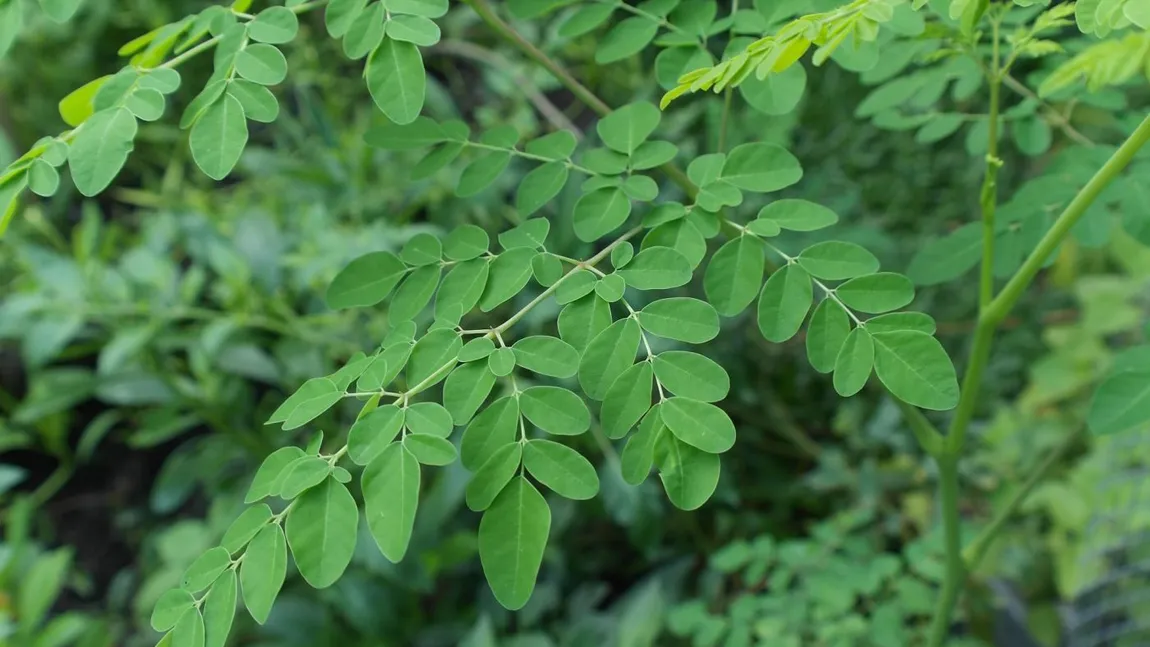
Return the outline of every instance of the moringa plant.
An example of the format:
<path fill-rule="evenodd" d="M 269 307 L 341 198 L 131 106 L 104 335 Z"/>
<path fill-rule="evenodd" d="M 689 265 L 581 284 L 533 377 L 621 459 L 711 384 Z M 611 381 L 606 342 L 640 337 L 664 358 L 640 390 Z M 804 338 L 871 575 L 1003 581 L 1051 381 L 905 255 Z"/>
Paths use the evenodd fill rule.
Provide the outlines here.
<path fill-rule="evenodd" d="M 600 489 L 596 469 L 567 439 L 595 429 L 624 444 L 619 469 L 632 485 L 657 474 L 672 504 L 687 511 L 703 506 L 717 487 L 723 454 L 736 444 L 736 426 L 720 406 L 732 386 L 723 366 L 688 348 L 719 336 L 723 319 L 752 319 L 768 342 L 787 342 L 804 329 L 808 361 L 845 398 L 871 385 L 898 402 L 910 431 L 937 465 L 946 567 L 926 644 L 943 644 L 963 581 L 1042 472 L 965 548 L 960 541 L 958 465 L 977 406 L 995 331 L 1069 235 L 1087 241 L 1108 235 L 1113 204 L 1138 212 L 1122 216 L 1126 228 L 1145 232 L 1145 181 L 1121 176 L 1150 136 L 1150 118 L 1132 125 L 1118 148 L 1096 146 L 1052 103 L 1082 80 L 1095 89 L 1150 72 L 1150 15 L 1138 0 L 1093 0 L 1050 7 L 1042 0 L 859 0 L 812 14 L 802 0 L 723 5 L 710 0 L 510 0 L 505 7 L 516 19 L 547 21 L 558 10 L 557 35 L 572 39 L 598 31 L 595 62 L 606 66 L 656 46 L 654 77 L 667 91 L 659 107 L 643 100 L 612 108 L 483 0 L 461 3 L 599 115 L 592 144 L 563 129 L 524 142 L 510 124 L 475 133 L 462 121 L 439 122 L 422 115 L 427 80 L 420 49 L 437 44 L 448 0 L 292 0 L 251 13 L 251 0 L 237 0 L 151 31 L 122 47 L 128 66 L 82 87 L 59 104 L 69 131 L 41 141 L 0 175 L 1 230 L 15 216 L 23 192 L 52 196 L 64 164 L 82 195 L 97 195 L 115 179 L 133 147 L 139 121 L 159 120 L 183 81 L 176 68 L 194 56 L 211 52 L 214 72 L 180 116 L 196 165 L 217 181 L 230 175 L 248 142 L 249 122 L 274 123 L 280 106 L 272 90 L 289 72 L 281 48 L 297 37 L 301 15 L 322 12 L 324 28 L 350 59 L 361 60 L 368 92 L 387 120 L 366 134 L 368 144 L 392 151 L 428 150 L 411 169 L 411 179 L 425 178 L 456 164 L 461 198 L 484 192 L 514 161 L 531 166 L 512 196 L 519 223 L 496 235 L 463 223 L 445 237 L 417 234 L 398 250 L 373 251 L 350 262 L 331 282 L 324 298 L 331 309 L 374 308 L 390 325 L 379 346 L 356 353 L 335 373 L 306 380 L 267 420 L 287 431 L 302 429 L 342 402 L 360 405 L 351 427 L 271 452 L 254 475 L 243 512 L 217 545 L 190 565 L 180 586 L 162 594 L 150 619 L 163 644 L 220 647 L 227 639 L 239 598 L 257 623 L 266 621 L 286 576 L 289 551 L 302 578 L 318 589 L 336 583 L 353 557 L 361 518 L 384 557 L 397 563 L 408 551 L 425 468 L 460 462 L 471 474 L 465 503 L 480 515 L 477 546 L 494 598 L 510 610 L 522 608 L 531 596 L 548 541 L 552 512 L 543 491 L 572 500 L 592 499 Z M 805 88 L 804 56 L 814 65 L 831 60 L 880 84 L 858 110 L 884 129 L 916 128 L 920 142 L 941 141 L 968 124 L 967 147 L 984 159 L 979 219 L 929 244 L 906 274 L 885 270 L 866 248 L 831 237 L 797 246 L 795 233 L 832 232 L 838 215 L 807 199 L 759 199 L 800 182 L 801 162 L 781 146 L 752 140 L 727 147 L 727 121 L 735 91 L 765 117 L 793 109 Z M 910 310 L 916 287 L 954 280 L 976 265 L 979 315 L 961 383 L 927 313 Z M 1150 377 L 1141 354 L 1120 365 L 1100 389 L 1088 423 L 1098 433 L 1113 433 L 1150 422 Z M 658 136 L 663 109 L 707 89 L 724 95 L 718 147 L 679 166 L 679 146 Z M 1059 190 L 1040 185 L 999 205 L 1000 140 L 1008 123 L 1019 150 L 1033 155 L 1051 146 L 1053 127 L 1077 144 L 1053 170 Z M 1048 74 L 1035 93 L 1011 74 L 1021 61 L 1052 60 L 1064 51 L 1058 36 L 1073 24 L 1096 39 Z M 580 259 L 559 254 L 548 238 L 554 225 L 568 226 L 590 252 Z M 522 321 L 556 310 L 553 333 L 524 335 Z M 555 198 L 573 181 L 581 192 L 570 213 L 557 213 Z M 985 86 L 988 106 L 974 114 L 960 110 Z M 949 413 L 949 429 L 942 434 L 924 411 Z M 1087 146 L 1104 161 L 1084 172 Z M 1004 87 L 1023 99 L 1008 107 Z M 757 202 L 753 218 L 739 208 Z"/>

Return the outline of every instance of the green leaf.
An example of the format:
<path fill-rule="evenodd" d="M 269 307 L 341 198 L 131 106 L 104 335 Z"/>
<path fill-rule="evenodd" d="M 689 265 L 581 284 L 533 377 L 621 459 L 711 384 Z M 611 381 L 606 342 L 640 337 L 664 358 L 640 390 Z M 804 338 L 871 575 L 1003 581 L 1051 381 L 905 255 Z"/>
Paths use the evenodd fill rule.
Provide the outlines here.
<path fill-rule="evenodd" d="M 688 259 L 676 250 L 666 247 L 651 247 L 640 251 L 627 266 L 617 272 L 631 287 L 641 290 L 655 290 L 668 289 L 684 285 L 691 280 L 692 266 Z"/>
<path fill-rule="evenodd" d="M 612 266 L 617 269 L 624 267 L 634 258 L 635 251 L 633 246 L 629 241 L 624 241 L 613 248 L 611 252 L 610 258 Z"/>
<path fill-rule="evenodd" d="M 479 302 L 487 286 L 490 274 L 490 265 L 486 258 L 476 258 L 459 263 L 445 276 L 436 297 L 435 310 L 436 318 L 441 317 L 451 309 L 457 309 L 461 315 L 470 312 Z"/>
<path fill-rule="evenodd" d="M 670 501 L 680 509 L 689 511 L 699 508 L 710 498 L 718 484 L 721 466 L 719 456 L 701 451 L 669 434 L 662 434 L 655 451 L 661 479 Z"/>
<path fill-rule="evenodd" d="M 927 286 L 945 283 L 961 276 L 978 264 L 982 254 L 982 223 L 969 223 L 942 237 L 931 240 L 918 248 L 907 270 L 907 274 L 915 284 Z"/>
<path fill-rule="evenodd" d="M 231 557 L 227 549 L 221 546 L 216 546 L 203 553 L 186 568 L 181 579 L 181 588 L 193 593 L 199 592 L 211 586 L 216 580 L 230 565 Z"/>
<path fill-rule="evenodd" d="M 645 481 L 651 470 L 654 463 L 656 444 L 665 429 L 659 414 L 659 405 L 655 405 L 644 417 L 637 432 L 628 439 L 621 456 L 621 472 L 624 479 L 629 484 L 637 486 Z"/>
<path fill-rule="evenodd" d="M 220 542 L 221 546 L 233 554 L 243 549 L 270 520 L 272 516 L 271 509 L 263 502 L 246 509 L 229 527 Z"/>
<path fill-rule="evenodd" d="M 704 343 L 716 337 L 719 332 L 719 321 L 718 314 L 710 304 L 697 299 L 686 297 L 673 297 L 652 302 L 636 315 L 640 324 L 648 332 L 661 337 L 691 343 Z"/>
<path fill-rule="evenodd" d="M 42 159 L 37 159 L 32 162 L 27 175 L 29 188 L 33 193 L 45 197 L 49 197 L 55 194 L 59 186 L 60 179 L 59 174 L 56 169 Z"/>
<path fill-rule="evenodd" d="M 515 248 L 527 248 L 536 249 L 544 247 L 550 228 L 550 222 L 544 218 L 534 218 L 524 222 L 518 226 L 502 233 L 498 237 L 499 243 L 506 251 Z"/>
<path fill-rule="evenodd" d="M 247 119 L 263 123 L 273 123 L 279 115 L 279 104 L 273 93 L 266 87 L 241 79 L 235 79 L 228 85 L 227 94 L 239 102 Z"/>
<path fill-rule="evenodd" d="M 358 19 L 368 0 L 331 0 L 325 11 L 325 24 L 329 35 L 333 38 L 342 38 Z"/>
<path fill-rule="evenodd" d="M 643 418 L 652 405 L 653 372 L 651 362 L 641 362 L 631 366 L 618 377 L 608 390 L 604 398 L 600 414 L 600 418 L 604 431 L 609 438 L 616 439 L 621 438 L 636 424 Z"/>
<path fill-rule="evenodd" d="M 456 449 L 449 441 L 439 436 L 423 434 L 409 434 L 403 438 L 403 445 L 422 465 L 443 466 L 453 463 L 457 457 Z"/>
<path fill-rule="evenodd" d="M 797 258 L 797 263 L 812 276 L 828 280 L 843 280 L 877 272 L 879 268 L 879 261 L 872 253 L 857 244 L 840 241 L 824 241 L 804 249 Z"/>
<path fill-rule="evenodd" d="M 704 278 L 704 287 L 708 300 L 722 316 L 736 316 L 753 302 L 759 291 L 765 267 L 765 260 L 762 244 L 750 236 L 740 236 L 723 245 L 713 256 L 707 268 Z"/>
<path fill-rule="evenodd" d="M 821 301 L 812 314 L 807 333 L 806 344 L 807 355 L 813 368 L 820 373 L 831 373 L 834 369 L 838 355 L 851 329 L 848 312 L 833 299 L 827 298 Z"/>
<path fill-rule="evenodd" d="M 205 174 L 216 180 L 222 180 L 232 171 L 239 159 L 248 140 L 248 132 L 243 107 L 234 96 L 226 94 L 211 105 L 195 123 L 192 128 L 189 141 L 194 161 Z"/>
<path fill-rule="evenodd" d="M 439 18 L 446 14 L 448 10 L 448 0 L 387 0 L 387 7 L 390 12 L 394 14 L 406 14 L 423 16 L 429 18 Z"/>
<path fill-rule="evenodd" d="M 404 263 L 414 266 L 422 266 L 440 263 L 442 256 L 442 244 L 434 235 L 427 233 L 419 233 L 410 238 L 401 249 L 399 257 Z"/>
<path fill-rule="evenodd" d="M 517 442 L 511 442 L 500 447 L 492 453 L 489 459 L 480 467 L 466 487 L 466 503 L 470 510 L 479 512 L 487 509 L 515 475 L 519 468 L 523 453 L 524 444 Z"/>
<path fill-rule="evenodd" d="M 187 610 L 193 608 L 195 604 L 195 600 L 191 593 L 182 589 L 174 588 L 166 591 L 161 595 L 154 606 L 150 619 L 150 624 L 155 631 L 162 632 L 167 631 L 176 625 L 179 620 Z"/>
<path fill-rule="evenodd" d="M 426 76 L 421 55 L 415 44 L 385 38 L 368 59 L 365 74 L 369 91 L 375 103 L 388 118 L 399 124 L 411 123 L 418 117 L 423 106 L 426 89 Z"/>
<path fill-rule="evenodd" d="M 110 108 L 93 114 L 83 125 L 69 147 L 68 158 L 74 184 L 83 196 L 92 197 L 103 191 L 118 174 L 134 147 L 134 141 L 137 131 L 137 121 L 127 108 Z"/>
<path fill-rule="evenodd" d="M 551 512 L 542 495 L 523 477 L 519 476 L 504 488 L 484 514 L 480 523 L 478 538 L 479 553 L 485 576 L 494 595 L 501 605 L 510 610 L 519 610 L 530 599 L 542 560 L 550 528 Z"/>
<path fill-rule="evenodd" d="M 1150 419 L 1150 372 L 1140 368 L 1115 371 L 1104 379 L 1093 396 L 1087 418 L 1087 423 L 1092 433 L 1099 436 L 1121 433 L 1144 426 Z"/>
<path fill-rule="evenodd" d="M 725 370 L 712 360 L 696 353 L 685 351 L 666 351 L 656 356 L 653 361 L 654 373 L 664 388 L 676 395 L 706 402 L 718 402 L 726 397 L 730 388 L 730 380 Z"/>
<path fill-rule="evenodd" d="M 758 308 L 758 323 L 760 331 L 767 340 L 778 343 L 788 340 L 796 334 L 801 326 L 812 303 L 813 297 L 813 287 L 809 276 L 805 270 L 795 264 L 787 264 L 771 275 L 765 284 L 761 293 Z"/>
<path fill-rule="evenodd" d="M 487 358 L 495 351 L 495 346 L 493 341 L 487 337 L 477 337 L 464 344 L 461 350 L 458 358 L 460 362 L 471 362 Z"/>
<path fill-rule="evenodd" d="M 205 628 L 203 619 L 197 607 L 186 610 L 173 629 L 171 643 L 171 647 L 203 647 L 205 639 Z"/>
<path fill-rule="evenodd" d="M 773 192 L 797 183 L 802 178 L 802 170 L 797 159 L 783 148 L 773 144 L 757 143 L 748 143 L 736 147 L 727 155 L 720 177 L 724 181 L 742 190 L 758 192 Z"/>
<path fill-rule="evenodd" d="M 509 164 L 511 159 L 511 153 L 506 151 L 492 151 L 471 161 L 464 169 L 460 176 L 456 191 L 457 197 L 468 197 L 478 194 L 489 186 L 502 174 Z"/>
<path fill-rule="evenodd" d="M 569 172 L 566 162 L 556 161 L 544 164 L 536 168 L 522 178 L 516 196 L 516 208 L 522 216 L 531 215 L 557 196 L 566 184 Z"/>
<path fill-rule="evenodd" d="M 772 116 L 781 116 L 794 110 L 803 96 L 807 82 L 807 73 L 802 64 L 795 64 L 780 73 L 773 73 L 762 79 L 748 77 L 737 87 L 749 105 L 760 112 Z"/>
<path fill-rule="evenodd" d="M 405 418 L 405 426 L 414 433 L 430 435 L 446 438 L 453 432 L 453 420 L 449 412 L 442 405 L 432 402 L 422 402 L 409 405 Z"/>
<path fill-rule="evenodd" d="M 461 443 L 461 461 L 464 467 L 473 472 L 479 469 L 500 447 L 515 441 L 519 423 L 520 409 L 519 399 L 514 396 L 506 396 L 496 400 L 473 419 L 464 432 Z"/>
<path fill-rule="evenodd" d="M 473 225 L 461 225 L 449 234 L 444 244 L 444 253 L 449 259 L 457 261 L 465 261 L 477 258 L 488 251 L 489 243 L 488 234 L 480 227 Z"/>
<path fill-rule="evenodd" d="M 408 270 L 401 260 L 392 253 L 380 251 L 366 254 L 355 259 L 336 275 L 329 286 L 325 298 L 328 307 L 334 310 L 358 307 L 367 307 L 375 305 L 384 300 Z"/>
<path fill-rule="evenodd" d="M 165 109 L 165 98 L 159 91 L 147 88 L 139 88 L 126 98 L 124 105 L 139 119 L 143 121 L 156 121 L 162 116 Z"/>
<path fill-rule="evenodd" d="M 819 230 L 837 223 L 838 217 L 833 211 L 821 205 L 804 200 L 794 199 L 784 199 L 773 202 L 759 211 L 757 218 L 761 220 L 770 220 L 785 230 L 805 232 Z"/>
<path fill-rule="evenodd" d="M 474 362 L 460 365 L 448 377 L 444 385 L 443 404 L 450 413 L 456 426 L 467 425 L 489 395 L 496 381 L 496 377 L 485 362 Z"/>
<path fill-rule="evenodd" d="M 876 316 L 864 322 L 867 330 L 873 333 L 891 332 L 905 330 L 922 332 L 928 334 L 934 334 L 936 330 L 935 321 L 928 314 L 917 312 L 897 312 Z"/>
<path fill-rule="evenodd" d="M 730 449 L 734 444 L 736 435 L 734 426 L 727 414 L 715 405 L 679 396 L 675 396 L 663 401 L 660 407 L 660 416 L 664 424 L 677 438 L 690 445 L 708 453 L 721 453 Z"/>
<path fill-rule="evenodd" d="M 576 269 L 566 276 L 556 289 L 555 295 L 557 303 L 564 305 L 581 299 L 595 290 L 598 281 L 591 271 L 584 269 Z"/>
<path fill-rule="evenodd" d="M 281 488 L 282 480 L 289 465 L 304 455 L 304 451 L 297 447 L 289 446 L 278 449 L 267 456 L 258 469 L 245 497 L 245 503 L 252 503 L 268 496 L 278 495 Z"/>
<path fill-rule="evenodd" d="M 613 323 L 590 341 L 582 356 L 578 375 L 580 384 L 584 392 L 593 400 L 603 400 L 612 384 L 628 368 L 634 364 L 641 337 L 641 331 L 638 323 L 634 319 L 629 318 Z"/>
<path fill-rule="evenodd" d="M 654 201 L 658 195 L 659 190 L 658 185 L 652 178 L 644 175 L 630 175 L 622 185 L 622 189 L 631 199 L 646 202 Z"/>
<path fill-rule="evenodd" d="M 365 505 L 365 515 L 370 532 L 385 558 L 394 563 L 400 562 L 408 550 L 419 500 L 420 478 L 420 467 L 416 458 L 399 443 L 393 443 L 365 469 L 361 481 Z"/>
<path fill-rule="evenodd" d="M 604 144 L 613 150 L 628 155 L 633 154 L 656 129 L 660 121 L 661 113 L 655 105 L 647 102 L 635 102 L 614 110 L 598 122 L 597 131 Z"/>
<path fill-rule="evenodd" d="M 646 17 L 635 16 L 623 20 L 613 26 L 600 41 L 595 56 L 596 63 L 605 64 L 616 62 L 630 57 L 642 51 L 655 37 L 658 31 L 659 24 Z"/>
<path fill-rule="evenodd" d="M 567 305 L 560 313 L 557 324 L 561 338 L 578 351 L 583 350 L 591 340 L 612 324 L 612 316 L 610 310 L 610 305 L 595 294 L 589 294 Z"/>
<path fill-rule="evenodd" d="M 292 463 L 285 471 L 278 494 L 282 498 L 286 500 L 294 499 L 307 490 L 319 484 L 331 473 L 332 467 L 328 461 L 315 455 L 305 455 Z"/>
<path fill-rule="evenodd" d="M 953 365 L 940 343 L 930 335 L 914 331 L 900 331 L 872 335 L 875 347 L 875 371 L 883 385 L 887 387 L 894 396 L 909 404 L 931 410 L 949 410 L 957 405 L 959 397 L 959 387 Z"/>
<path fill-rule="evenodd" d="M 580 357 L 579 352 L 572 346 L 563 340 L 547 336 L 538 335 L 522 338 L 512 346 L 516 361 L 519 366 L 539 374 L 560 378 L 572 377 L 578 373 Z"/>
<path fill-rule="evenodd" d="M 447 376 L 447 372 L 457 360 L 462 343 L 458 333 L 449 329 L 432 330 L 418 341 L 412 349 L 407 375 L 408 384 L 413 387 L 426 381 L 431 381 L 424 386 L 430 386 Z"/>
<path fill-rule="evenodd" d="M 484 312 L 489 312 L 521 292 L 532 276 L 532 261 L 537 252 L 532 248 L 514 248 L 501 254 L 492 262 L 486 287 L 480 300 L 480 309 Z"/>
<path fill-rule="evenodd" d="M 388 347 L 371 362 L 360 377 L 356 385 L 358 391 L 378 391 L 389 385 L 406 366 L 413 348 L 408 342 L 401 342 Z"/>
<path fill-rule="evenodd" d="M 613 176 L 621 174 L 627 170 L 628 162 L 627 157 L 607 148 L 594 148 L 586 151 L 580 161 L 582 165 L 592 172 L 607 176 Z"/>
<path fill-rule="evenodd" d="M 226 79 L 218 79 L 207 84 L 202 91 L 191 100 L 183 112 L 179 125 L 182 130 L 192 127 L 203 115 L 205 111 L 224 95 L 230 84 Z"/>
<path fill-rule="evenodd" d="M 565 498 L 576 500 L 585 500 L 593 498 L 599 492 L 599 479 L 594 467 L 585 457 L 570 447 L 544 439 L 534 439 L 526 443 L 523 452 L 523 465 L 530 474 L 541 483 Z"/>
<path fill-rule="evenodd" d="M 438 265 L 427 265 L 417 268 L 408 275 L 396 292 L 390 304 L 388 312 L 393 322 L 412 320 L 426 308 L 439 284 L 441 269 Z"/>
<path fill-rule="evenodd" d="M 234 619 L 237 602 L 237 577 L 235 569 L 227 569 L 211 588 L 202 607 L 202 615 L 205 627 L 205 647 L 225 647 Z"/>
<path fill-rule="evenodd" d="M 595 293 L 609 303 L 614 303 L 619 301 L 623 298 L 626 288 L 626 283 L 621 277 L 616 274 L 612 274 L 604 277 L 597 282 L 595 286 Z"/>
<path fill-rule="evenodd" d="M 631 155 L 630 165 L 633 170 L 645 170 L 655 168 L 671 162 L 678 153 L 678 148 L 670 142 L 664 141 L 647 141 L 639 145 Z"/>
<path fill-rule="evenodd" d="M 587 4 L 579 7 L 574 13 L 569 15 L 559 26 L 558 31 L 559 36 L 566 39 L 578 37 L 590 32 L 606 22 L 614 12 L 616 6 L 609 4 Z"/>
<path fill-rule="evenodd" d="M 564 435 L 576 435 L 581 434 L 590 428 L 590 413 L 585 403 L 573 392 L 562 387 L 546 386 L 534 386 L 523 391 L 519 397 L 521 410 L 524 416 L 538 428 L 551 434 Z"/>
<path fill-rule="evenodd" d="M 286 59 L 280 50 L 274 46 L 260 43 L 248 46 L 239 52 L 235 60 L 235 70 L 241 77 L 258 84 L 267 86 L 280 84 L 287 76 L 287 63 Z"/>
<path fill-rule="evenodd" d="M 439 43 L 441 36 L 440 28 L 433 21 L 423 16 L 413 15 L 397 15 L 386 22 L 386 36 L 391 39 L 410 43 L 422 47 L 429 47 Z"/>
<path fill-rule="evenodd" d="M 350 562 L 356 543 L 359 513 L 354 499 L 345 486 L 333 478 L 329 478 L 323 484 L 304 493 L 287 515 L 286 536 L 299 572 L 313 588 L 321 589 L 332 585 L 338 580 Z"/>
<path fill-rule="evenodd" d="M 392 403 L 374 410 L 355 421 L 348 434 L 348 454 L 352 461 L 361 466 L 370 464 L 389 446 L 399 433 L 405 421 L 405 411 Z"/>
<path fill-rule="evenodd" d="M 244 603 L 253 619 L 261 625 L 265 623 L 286 577 L 287 557 L 287 546 L 283 531 L 278 524 L 269 524 L 260 531 L 246 549 L 243 562 L 240 568 L 240 582 L 242 589 Z"/>
<path fill-rule="evenodd" d="M 311 378 L 273 414 L 273 420 L 282 409 L 283 416 L 283 430 L 291 430 L 303 426 L 329 409 L 342 399 L 343 391 L 331 380 L 327 378 Z"/>
<path fill-rule="evenodd" d="M 577 141 L 575 137 L 570 131 L 560 130 L 527 142 L 524 148 L 526 153 L 559 160 L 565 160 L 569 158 L 577 147 Z"/>
<path fill-rule="evenodd" d="M 497 377 L 504 377 L 512 373 L 516 365 L 516 360 L 514 351 L 509 348 L 500 348 L 490 355 L 488 363 L 488 367 L 492 373 Z"/>
<path fill-rule="evenodd" d="M 63 23 L 71 19 L 84 0 L 39 0 L 39 5 L 46 15 L 52 20 L 58 23 Z"/>
<path fill-rule="evenodd" d="M 910 303 L 914 298 L 914 288 L 909 279 L 899 274 L 884 272 L 857 277 L 839 286 L 835 291 L 842 303 L 851 308 L 866 313 L 876 314 L 898 309 Z"/>
<path fill-rule="evenodd" d="M 603 188 L 584 195 L 576 202 L 573 214 L 573 226 L 577 237 L 584 242 L 593 242 L 614 231 L 625 223 L 631 212 L 631 201 L 620 188 Z"/>
<path fill-rule="evenodd" d="M 263 43 L 274 44 L 281 44 L 288 43 L 296 37 L 299 27 L 299 23 L 296 13 L 285 7 L 279 6 L 272 6 L 260 12 L 248 26 L 248 34 L 252 40 Z"/>

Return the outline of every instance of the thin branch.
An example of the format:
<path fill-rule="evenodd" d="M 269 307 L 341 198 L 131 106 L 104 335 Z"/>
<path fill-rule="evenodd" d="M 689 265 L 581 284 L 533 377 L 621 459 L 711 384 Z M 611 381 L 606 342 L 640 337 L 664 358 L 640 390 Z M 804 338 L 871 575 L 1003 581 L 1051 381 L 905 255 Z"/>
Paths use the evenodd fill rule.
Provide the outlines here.
<path fill-rule="evenodd" d="M 1095 147 L 1096 143 L 1076 129 L 1071 123 L 1068 118 L 1042 99 L 1028 87 L 1009 74 L 1004 74 L 1002 80 L 1005 85 L 1025 98 L 1035 101 L 1048 110 L 1052 121 L 1071 139 L 1077 143 L 1089 147 Z"/>

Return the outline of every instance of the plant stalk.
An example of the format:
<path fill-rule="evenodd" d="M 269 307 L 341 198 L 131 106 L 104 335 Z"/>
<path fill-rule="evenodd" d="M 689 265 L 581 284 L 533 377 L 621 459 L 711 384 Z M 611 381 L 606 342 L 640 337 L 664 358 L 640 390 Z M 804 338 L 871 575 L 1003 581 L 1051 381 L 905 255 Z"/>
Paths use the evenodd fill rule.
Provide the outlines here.
<path fill-rule="evenodd" d="M 944 537 L 946 557 L 946 572 L 942 590 L 938 599 L 930 627 L 927 645 L 931 647 L 939 647 L 943 644 L 950 630 L 951 618 L 965 575 L 959 526 L 958 491 L 958 456 L 944 455 L 937 459 L 939 474 L 939 493 L 944 529 Z"/>

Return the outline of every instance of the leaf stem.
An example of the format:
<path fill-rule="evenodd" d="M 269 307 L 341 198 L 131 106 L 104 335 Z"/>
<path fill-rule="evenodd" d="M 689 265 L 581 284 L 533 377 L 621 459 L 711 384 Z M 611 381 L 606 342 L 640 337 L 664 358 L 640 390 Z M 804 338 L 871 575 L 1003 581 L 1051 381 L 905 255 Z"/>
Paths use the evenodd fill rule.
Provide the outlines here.
<path fill-rule="evenodd" d="M 958 487 L 958 461 L 956 456 L 944 454 L 937 459 L 941 507 L 943 521 L 946 558 L 946 571 L 942 591 L 938 599 L 929 630 L 927 645 L 931 647 L 941 647 L 949 633 L 951 617 L 965 574 L 959 530 Z"/>

